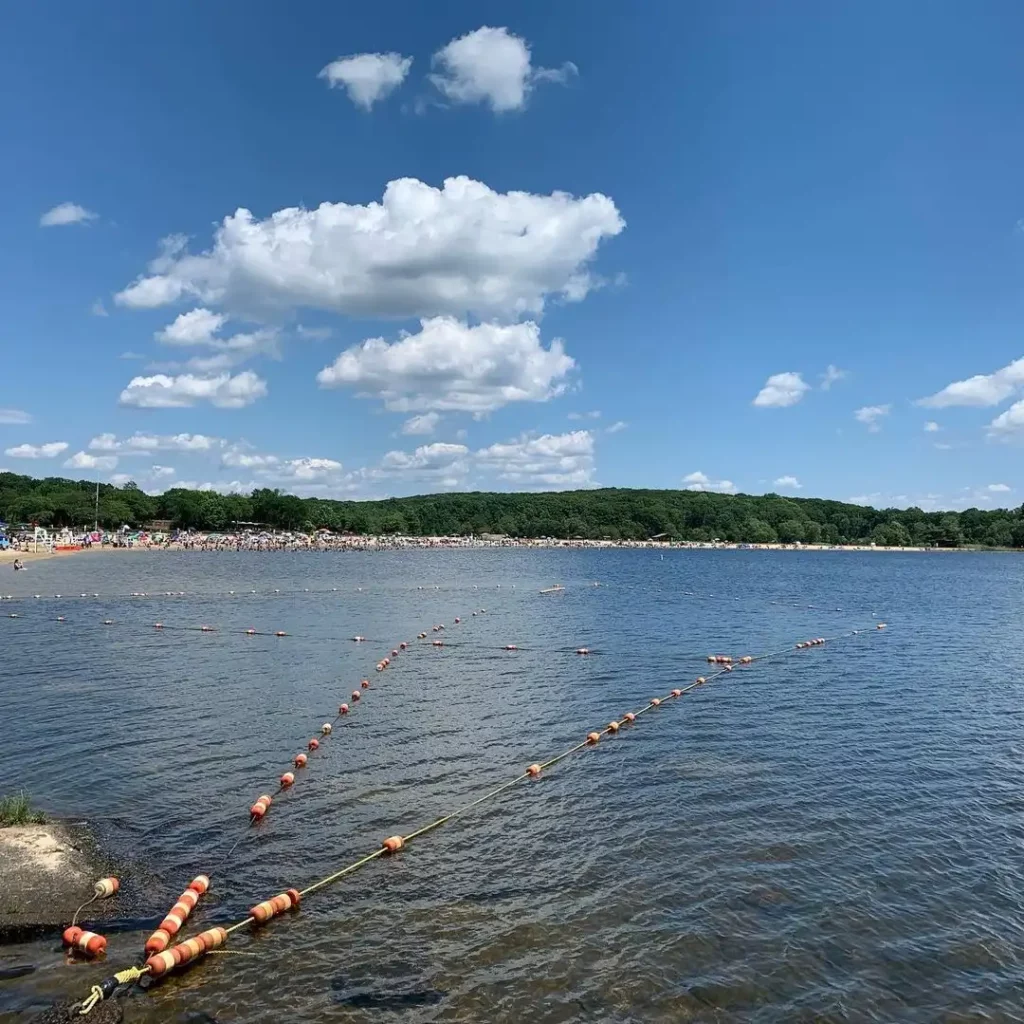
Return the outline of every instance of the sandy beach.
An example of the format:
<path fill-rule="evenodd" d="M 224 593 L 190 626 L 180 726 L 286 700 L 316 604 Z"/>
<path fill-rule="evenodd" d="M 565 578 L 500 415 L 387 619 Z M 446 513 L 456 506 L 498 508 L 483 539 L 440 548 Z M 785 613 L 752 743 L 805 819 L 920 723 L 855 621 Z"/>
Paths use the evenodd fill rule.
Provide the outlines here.
<path fill-rule="evenodd" d="M 112 552 L 154 551 L 163 549 L 139 546 L 130 548 L 124 547 L 117 548 L 108 546 L 104 548 L 96 547 L 71 550 L 40 551 L 36 552 L 10 549 L 0 551 L 0 565 L 12 563 L 18 558 L 27 565 L 32 562 L 78 555 L 88 555 Z"/>

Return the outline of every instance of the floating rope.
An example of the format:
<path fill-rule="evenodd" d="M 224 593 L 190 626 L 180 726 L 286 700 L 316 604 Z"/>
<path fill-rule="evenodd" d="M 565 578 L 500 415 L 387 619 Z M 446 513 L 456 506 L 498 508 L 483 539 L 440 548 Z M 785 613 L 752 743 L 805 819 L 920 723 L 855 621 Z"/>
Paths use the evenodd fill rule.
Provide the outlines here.
<path fill-rule="evenodd" d="M 733 672 L 731 660 L 719 669 L 684 686 L 672 689 L 665 697 L 654 697 L 635 712 L 628 712 L 601 729 L 589 732 L 584 740 L 543 762 L 531 764 L 521 773 L 446 814 L 407 834 L 396 834 L 385 839 L 377 849 L 301 890 L 290 889 L 251 908 L 249 915 L 226 928 L 213 928 L 168 950 L 150 957 L 142 968 L 133 968 L 129 981 L 135 981 L 147 974 L 157 978 L 180 966 L 184 966 L 223 945 L 229 936 L 245 928 L 263 924 L 288 910 L 297 908 L 302 899 L 354 873 L 379 858 L 397 853 L 411 842 L 428 834 L 529 779 L 534 778 L 585 748 L 598 745 L 602 737 L 617 734 L 626 727 L 634 725 L 641 716 L 695 689 Z M 756 656 L 743 656 L 738 663 L 739 667 L 748 667 L 760 662 L 867 633 L 868 629 L 857 629 L 831 638 L 820 637 Z M 90 996 L 81 1005 L 80 1014 L 85 1015 L 101 1000 L 110 996 L 122 982 L 117 979 L 130 972 L 119 972 L 92 989 Z M 876 630 L 885 629 L 885 623 L 878 623 Z"/>

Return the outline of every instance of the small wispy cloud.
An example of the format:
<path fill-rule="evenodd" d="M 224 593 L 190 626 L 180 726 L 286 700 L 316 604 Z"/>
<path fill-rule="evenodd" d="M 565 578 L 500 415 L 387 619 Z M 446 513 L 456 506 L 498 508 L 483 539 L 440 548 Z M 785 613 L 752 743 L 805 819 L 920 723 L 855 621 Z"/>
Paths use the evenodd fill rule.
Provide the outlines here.
<path fill-rule="evenodd" d="M 696 471 L 685 476 L 682 481 L 687 490 L 700 492 L 735 493 L 737 489 L 734 483 L 726 479 L 716 480 L 709 478 L 704 472 Z"/>
<path fill-rule="evenodd" d="M 840 369 L 833 364 L 829 364 L 820 378 L 820 388 L 825 391 L 829 390 L 833 384 L 843 379 L 848 375 L 848 371 Z"/>
<path fill-rule="evenodd" d="M 785 475 L 777 478 L 773 482 L 773 486 L 780 489 L 791 489 L 796 490 L 802 488 L 802 485 L 794 475 Z"/>
<path fill-rule="evenodd" d="M 627 429 L 629 423 L 619 420 L 609 426 L 605 430 L 605 434 L 615 434 Z"/>
<path fill-rule="evenodd" d="M 66 202 L 58 205 L 45 212 L 40 218 L 40 227 L 64 226 L 87 223 L 97 218 L 97 214 L 77 204 L 70 202 Z"/>
<path fill-rule="evenodd" d="M 924 424 L 923 429 L 925 432 L 932 433 L 940 431 L 941 429 L 940 425 L 934 421 L 928 421 Z"/>
<path fill-rule="evenodd" d="M 314 340 L 325 340 L 331 337 L 333 331 L 328 327 L 309 327 L 299 324 L 296 329 L 297 334 L 303 338 Z"/>
<path fill-rule="evenodd" d="M 879 432 L 881 429 L 880 420 L 889 415 L 892 406 L 886 403 L 885 405 L 869 406 L 862 407 L 856 410 L 854 414 L 855 419 L 866 426 L 869 432 Z"/>
<path fill-rule="evenodd" d="M 580 412 L 570 412 L 567 417 L 569 420 L 577 420 L 597 419 L 601 417 L 602 413 L 598 410 L 590 410 L 592 411 Z"/>

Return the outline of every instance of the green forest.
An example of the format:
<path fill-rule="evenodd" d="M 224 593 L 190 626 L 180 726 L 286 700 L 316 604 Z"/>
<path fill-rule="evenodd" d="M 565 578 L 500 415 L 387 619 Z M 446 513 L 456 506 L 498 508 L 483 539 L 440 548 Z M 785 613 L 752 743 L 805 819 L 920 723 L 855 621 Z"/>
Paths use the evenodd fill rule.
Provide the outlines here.
<path fill-rule="evenodd" d="M 341 501 L 301 497 L 261 488 L 246 496 L 176 488 L 152 496 L 130 483 L 120 487 L 104 484 L 99 487 L 99 521 L 104 528 L 141 527 L 156 521 L 169 521 L 174 528 L 229 532 L 239 524 L 259 524 L 276 529 L 311 531 L 319 528 L 358 534 L 457 535 L 502 534 L 519 538 L 547 537 L 622 540 L 662 539 L 751 543 L 809 543 L 890 545 L 1024 547 L 1024 509 L 925 512 L 917 508 L 881 510 L 825 499 L 720 494 L 680 490 L 603 489 L 536 493 L 448 493 L 368 501 Z M 94 522 L 96 483 L 58 478 L 40 479 L 0 472 L 0 522 L 83 529 Z"/>

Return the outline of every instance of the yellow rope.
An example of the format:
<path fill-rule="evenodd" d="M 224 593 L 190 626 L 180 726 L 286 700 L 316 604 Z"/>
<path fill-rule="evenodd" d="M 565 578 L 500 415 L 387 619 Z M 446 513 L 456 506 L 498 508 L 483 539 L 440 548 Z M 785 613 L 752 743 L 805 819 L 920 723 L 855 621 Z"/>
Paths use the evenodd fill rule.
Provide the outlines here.
<path fill-rule="evenodd" d="M 149 972 L 149 967 L 137 967 L 133 966 L 115 973 L 113 977 L 119 985 L 129 984 L 136 981 Z M 88 1015 L 96 1005 L 104 999 L 104 992 L 101 985 L 93 985 L 90 994 L 82 1003 L 79 1010 L 79 1015 Z"/>
<path fill-rule="evenodd" d="M 103 999 L 103 989 L 98 985 L 94 985 L 91 990 L 91 994 L 83 1002 L 79 1011 L 79 1015 L 88 1015 L 94 1007 Z"/>

